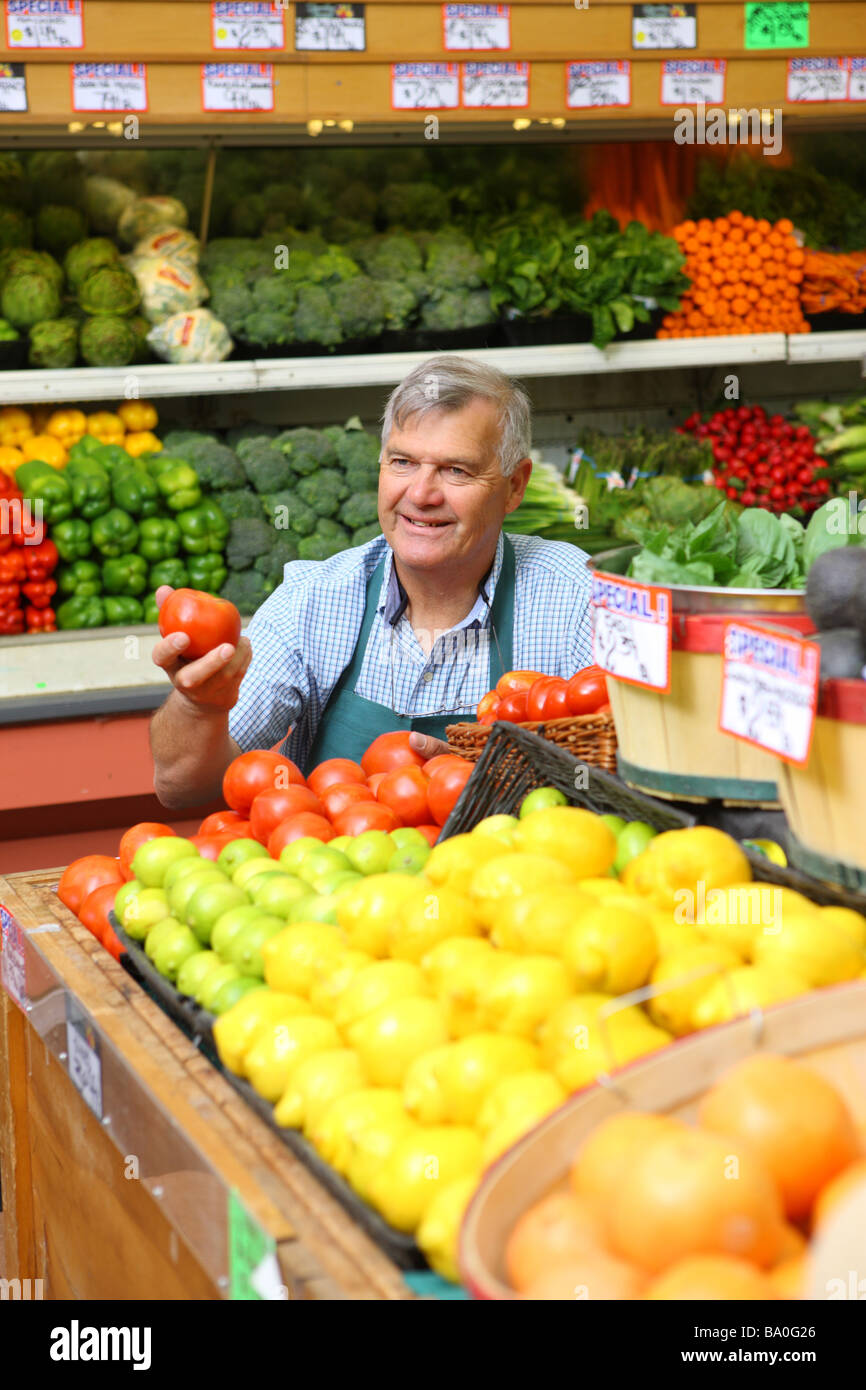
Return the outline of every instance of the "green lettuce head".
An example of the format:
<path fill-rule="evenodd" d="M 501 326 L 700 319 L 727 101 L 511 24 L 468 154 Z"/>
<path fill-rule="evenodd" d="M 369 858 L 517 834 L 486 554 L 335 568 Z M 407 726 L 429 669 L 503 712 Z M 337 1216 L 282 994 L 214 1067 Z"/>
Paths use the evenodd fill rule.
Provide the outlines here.
<path fill-rule="evenodd" d="M 140 303 L 140 292 L 134 276 L 121 265 L 105 265 L 91 272 L 80 285 L 78 292 L 79 303 L 86 313 L 93 315 L 121 315 L 131 313 Z"/>
<path fill-rule="evenodd" d="M 58 288 L 42 270 L 14 271 L 5 282 L 0 300 L 0 314 L 17 328 L 29 328 L 43 320 L 57 318 L 61 302 Z"/>
<path fill-rule="evenodd" d="M 83 213 L 77 208 L 66 205 L 47 203 L 40 208 L 36 218 L 36 240 L 39 246 L 44 248 L 56 256 L 63 256 L 71 246 L 87 235 L 87 224 Z"/>
<path fill-rule="evenodd" d="M 34 367 L 51 368 L 67 368 L 75 365 L 78 354 L 78 325 L 74 320 L 67 318 L 45 320 L 33 326 L 30 332 L 29 364 Z"/>
<path fill-rule="evenodd" d="M 77 291 L 87 276 L 97 269 L 117 264 L 119 260 L 119 253 L 115 244 L 107 238 L 96 237 L 78 241 L 67 250 L 63 265 L 66 277 L 73 290 Z"/>
<path fill-rule="evenodd" d="M 87 320 L 80 331 L 80 349 L 83 360 L 90 366 L 105 366 L 114 367 L 125 366 L 132 362 L 135 355 L 137 343 L 135 331 L 130 321 L 114 315 L 102 314 Z"/>

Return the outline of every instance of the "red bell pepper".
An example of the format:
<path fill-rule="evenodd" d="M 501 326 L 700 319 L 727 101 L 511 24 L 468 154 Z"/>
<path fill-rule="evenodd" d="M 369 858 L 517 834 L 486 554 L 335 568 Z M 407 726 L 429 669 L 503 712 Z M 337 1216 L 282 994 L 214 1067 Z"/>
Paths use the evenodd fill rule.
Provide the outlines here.
<path fill-rule="evenodd" d="M 26 583 L 21 587 L 24 595 L 35 609 L 43 609 L 48 607 L 53 596 L 57 591 L 57 583 L 52 579 L 36 581 Z"/>
<path fill-rule="evenodd" d="M 54 610 L 47 606 L 42 608 L 28 607 L 25 611 L 25 616 L 28 632 L 49 631 L 56 631 L 56 616 Z"/>
<path fill-rule="evenodd" d="M 59 554 L 55 543 L 50 539 L 46 538 L 38 544 L 26 544 L 23 548 L 23 553 L 29 579 L 36 581 L 46 580 L 54 572 L 59 560 Z"/>
<path fill-rule="evenodd" d="M 0 583 L 21 583 L 27 579 L 26 563 L 20 550 L 12 550 L 5 554 L 0 554 Z"/>

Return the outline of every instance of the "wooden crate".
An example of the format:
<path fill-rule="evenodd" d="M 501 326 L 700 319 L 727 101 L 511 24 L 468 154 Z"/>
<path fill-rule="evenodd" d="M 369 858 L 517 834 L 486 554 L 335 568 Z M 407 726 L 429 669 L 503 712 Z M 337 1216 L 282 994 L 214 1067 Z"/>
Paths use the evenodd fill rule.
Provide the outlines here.
<path fill-rule="evenodd" d="M 830 872 L 835 861 L 843 866 L 848 866 L 859 875 L 866 875 L 866 780 L 866 685 L 861 681 L 846 680 L 826 682 L 815 724 L 809 762 L 804 768 L 783 764 L 780 778 L 780 794 L 790 828 L 799 843 L 810 853 L 825 861 Z M 840 699 L 848 701 L 846 710 L 838 708 Z"/>
<path fill-rule="evenodd" d="M 0 988 L 0 1123 L 6 1278 L 43 1279 L 45 1297 L 65 1299 L 215 1299 L 229 1296 L 226 1210 L 233 1190 L 253 1220 L 273 1239 L 285 1296 L 303 1299 L 403 1299 L 413 1297 L 401 1274 L 195 1048 L 55 897 L 60 869 L 0 877 L 0 900 L 22 929 L 30 1006 L 27 1014 Z M 104 1122 L 89 1109 L 70 1078 L 65 1062 L 66 1017 L 70 1002 L 88 1016 L 101 1051 Z"/>

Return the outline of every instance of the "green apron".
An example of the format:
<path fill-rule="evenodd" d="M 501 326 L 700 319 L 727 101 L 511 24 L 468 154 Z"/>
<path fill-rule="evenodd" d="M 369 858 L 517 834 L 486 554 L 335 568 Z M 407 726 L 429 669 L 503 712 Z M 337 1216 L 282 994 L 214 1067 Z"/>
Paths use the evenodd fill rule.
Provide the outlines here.
<path fill-rule="evenodd" d="M 357 644 L 351 661 L 340 677 L 323 712 L 308 761 L 308 770 L 326 759 L 341 757 L 358 761 L 374 738 L 385 732 L 406 729 L 444 739 L 446 726 L 462 717 L 455 712 L 419 717 L 400 716 L 387 706 L 356 695 L 355 687 L 360 677 L 368 641 L 377 610 L 377 602 L 384 574 L 386 557 L 384 556 L 367 582 L 365 610 Z M 514 549 L 505 535 L 501 569 L 490 611 L 491 627 L 497 639 L 489 642 L 489 668 L 488 689 L 492 689 L 501 675 L 512 667 L 515 576 Z"/>

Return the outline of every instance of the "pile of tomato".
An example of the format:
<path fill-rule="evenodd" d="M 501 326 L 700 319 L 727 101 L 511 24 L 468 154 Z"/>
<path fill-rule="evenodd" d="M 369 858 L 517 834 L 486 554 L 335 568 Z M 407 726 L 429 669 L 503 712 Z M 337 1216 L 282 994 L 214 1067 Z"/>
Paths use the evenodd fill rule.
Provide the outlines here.
<path fill-rule="evenodd" d="M 494 689 L 483 696 L 477 707 L 476 715 L 478 723 L 489 724 L 498 721 L 519 723 L 601 713 L 610 710 L 605 674 L 600 667 L 591 664 L 568 679 L 547 676 L 533 671 L 510 671 L 502 676 Z"/>
<path fill-rule="evenodd" d="M 807 425 L 794 425 L 779 414 L 769 416 L 762 406 L 742 406 L 716 411 L 705 423 L 698 411 L 684 421 L 680 431 L 710 440 L 715 464 L 713 471 L 715 486 L 747 507 L 762 507 L 777 513 L 799 510 L 810 512 L 822 504 L 830 490 L 823 459 L 815 453 L 815 439 Z"/>

